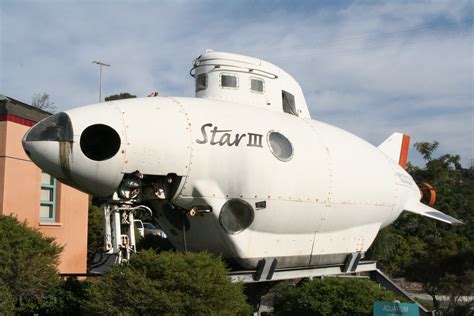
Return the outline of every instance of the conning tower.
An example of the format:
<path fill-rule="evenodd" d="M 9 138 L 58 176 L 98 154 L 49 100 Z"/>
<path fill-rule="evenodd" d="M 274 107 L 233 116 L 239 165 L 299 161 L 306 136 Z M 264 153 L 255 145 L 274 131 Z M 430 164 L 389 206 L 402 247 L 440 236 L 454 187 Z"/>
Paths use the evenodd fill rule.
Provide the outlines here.
<path fill-rule="evenodd" d="M 205 98 L 223 100 L 265 108 L 273 111 L 282 112 L 301 117 L 310 118 L 308 108 L 301 87 L 293 77 L 280 68 L 263 60 L 241 55 L 208 50 L 195 59 L 190 73 L 195 79 L 195 96 L 199 98 Z"/>

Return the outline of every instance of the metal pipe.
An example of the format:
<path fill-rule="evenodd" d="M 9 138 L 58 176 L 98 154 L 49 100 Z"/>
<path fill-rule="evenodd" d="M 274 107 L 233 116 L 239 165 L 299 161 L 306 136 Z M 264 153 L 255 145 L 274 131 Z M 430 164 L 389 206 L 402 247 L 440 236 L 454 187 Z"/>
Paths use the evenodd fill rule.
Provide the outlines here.
<path fill-rule="evenodd" d="M 106 204 L 102 205 L 103 212 L 103 216 L 104 234 L 104 252 L 109 253 L 113 253 L 112 238 L 111 226 L 110 219 L 110 205 Z"/>
<path fill-rule="evenodd" d="M 130 212 L 129 215 L 129 230 L 130 246 L 133 251 L 136 251 L 135 231 L 134 219 L 134 215 L 133 212 Z"/>
<path fill-rule="evenodd" d="M 121 227 L 120 212 L 116 210 L 114 210 L 113 215 L 112 226 L 113 224 L 113 252 L 115 253 L 119 253 L 120 249 L 121 239 Z"/>

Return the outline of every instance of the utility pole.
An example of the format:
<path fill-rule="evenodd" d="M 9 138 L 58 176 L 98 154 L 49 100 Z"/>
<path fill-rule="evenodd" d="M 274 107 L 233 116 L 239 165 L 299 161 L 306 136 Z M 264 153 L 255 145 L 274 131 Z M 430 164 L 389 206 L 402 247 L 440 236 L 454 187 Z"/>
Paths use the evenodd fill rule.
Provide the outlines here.
<path fill-rule="evenodd" d="M 91 62 L 99 65 L 100 78 L 99 79 L 99 103 L 102 102 L 102 67 L 105 66 L 110 67 L 110 64 L 106 64 L 102 62 L 96 61 L 95 60 Z"/>

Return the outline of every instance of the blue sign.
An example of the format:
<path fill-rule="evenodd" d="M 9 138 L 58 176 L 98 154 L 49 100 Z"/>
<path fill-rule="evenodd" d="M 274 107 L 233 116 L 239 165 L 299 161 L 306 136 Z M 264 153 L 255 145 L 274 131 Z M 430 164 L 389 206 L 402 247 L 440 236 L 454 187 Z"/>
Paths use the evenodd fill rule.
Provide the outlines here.
<path fill-rule="evenodd" d="M 409 303 L 397 303 L 391 302 L 375 301 L 373 307 L 373 315 L 376 316 L 419 316 L 419 307 L 417 304 Z"/>

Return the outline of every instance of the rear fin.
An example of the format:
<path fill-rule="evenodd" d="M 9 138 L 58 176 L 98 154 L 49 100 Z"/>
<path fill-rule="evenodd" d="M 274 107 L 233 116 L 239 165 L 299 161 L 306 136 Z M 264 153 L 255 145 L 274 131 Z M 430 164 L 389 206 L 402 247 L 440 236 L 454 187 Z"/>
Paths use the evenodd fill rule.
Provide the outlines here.
<path fill-rule="evenodd" d="M 408 202 L 404 209 L 406 211 L 427 217 L 434 219 L 453 225 L 460 225 L 465 223 L 457 219 L 439 211 L 435 209 L 416 200 L 411 200 L 413 201 Z"/>
<path fill-rule="evenodd" d="M 408 157 L 408 154 L 410 139 L 408 135 L 396 132 L 398 133 L 394 133 L 378 146 L 378 149 L 385 153 L 388 157 L 405 169 Z"/>

